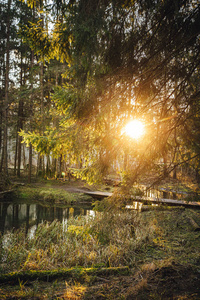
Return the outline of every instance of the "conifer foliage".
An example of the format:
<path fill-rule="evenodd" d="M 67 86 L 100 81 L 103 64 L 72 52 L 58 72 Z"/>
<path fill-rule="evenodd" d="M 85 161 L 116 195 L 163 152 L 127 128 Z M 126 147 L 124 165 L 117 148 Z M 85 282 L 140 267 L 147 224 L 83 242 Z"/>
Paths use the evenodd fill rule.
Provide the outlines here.
<path fill-rule="evenodd" d="M 27 0 L 22 3 L 31 14 L 33 19 L 23 23 L 24 16 L 18 29 L 18 36 L 29 53 L 35 54 L 31 69 L 24 74 L 24 80 L 21 84 L 25 89 L 28 96 L 23 107 L 24 112 L 31 106 L 31 116 L 24 117 L 22 126 L 19 120 L 24 114 L 20 109 L 23 99 L 19 97 L 18 129 L 28 145 L 32 145 L 39 155 L 46 158 L 41 165 L 43 171 L 45 162 L 51 157 L 51 164 L 56 159 L 54 170 L 60 171 L 72 166 L 76 169 L 76 175 L 91 181 L 99 179 L 110 172 L 122 172 L 130 185 L 149 172 L 156 174 L 157 180 L 166 177 L 174 169 L 174 175 L 180 165 L 190 166 L 199 180 L 199 100 L 200 92 L 199 75 L 200 55 L 199 51 L 200 33 L 200 6 L 199 1 L 186 0 L 146 1 L 141 0 L 133 1 L 80 0 L 76 1 L 44 1 Z M 137 140 L 132 140 L 122 131 L 127 122 L 137 118 L 145 124 L 145 134 Z M 8 87 L 4 86 L 5 95 L 1 96 L 5 104 Z M 1 156 L 4 157 L 3 152 L 4 148 L 1 144 Z M 3 50 L 7 50 L 5 38 Z M 18 151 L 18 163 L 21 158 Z M 1 64 L 6 66 L 5 59 Z M 31 62 L 29 55 L 29 67 Z"/>

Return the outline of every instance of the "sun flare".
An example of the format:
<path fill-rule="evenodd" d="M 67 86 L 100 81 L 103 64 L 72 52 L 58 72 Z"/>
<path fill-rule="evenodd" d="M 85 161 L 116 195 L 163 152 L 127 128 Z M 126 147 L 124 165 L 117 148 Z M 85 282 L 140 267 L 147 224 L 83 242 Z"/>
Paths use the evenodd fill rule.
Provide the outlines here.
<path fill-rule="evenodd" d="M 129 136 L 134 139 L 137 139 L 141 137 L 144 133 L 145 129 L 144 130 L 144 125 L 141 121 L 137 120 L 132 120 L 134 121 L 130 121 L 125 127 L 124 130 L 125 134 Z"/>

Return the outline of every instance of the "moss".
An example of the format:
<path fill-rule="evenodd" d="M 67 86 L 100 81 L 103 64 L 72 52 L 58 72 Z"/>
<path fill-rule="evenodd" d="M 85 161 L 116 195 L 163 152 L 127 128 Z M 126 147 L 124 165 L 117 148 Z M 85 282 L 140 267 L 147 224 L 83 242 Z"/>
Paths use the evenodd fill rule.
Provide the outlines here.
<path fill-rule="evenodd" d="M 62 189 L 56 188 L 42 187 L 27 186 L 23 187 L 20 187 L 16 190 L 15 195 L 18 201 L 22 200 L 28 202 L 36 201 L 41 202 L 48 204 L 59 204 L 57 203 L 69 204 L 79 202 L 92 202 L 92 197 L 85 195 L 81 193 L 74 193 L 66 192 L 68 191 Z"/>
<path fill-rule="evenodd" d="M 128 275 L 130 272 L 128 266 L 122 267 L 100 268 L 82 268 L 60 269 L 48 271 L 38 271 L 32 270 L 21 272 L 14 272 L 2 275 L 0 275 L 0 283 L 6 283 L 10 282 L 15 283 L 19 283 L 19 281 L 29 281 L 36 280 L 51 281 L 61 277 L 68 278 L 72 278 L 78 280 L 84 280 L 85 276 L 100 276 L 121 275 Z"/>

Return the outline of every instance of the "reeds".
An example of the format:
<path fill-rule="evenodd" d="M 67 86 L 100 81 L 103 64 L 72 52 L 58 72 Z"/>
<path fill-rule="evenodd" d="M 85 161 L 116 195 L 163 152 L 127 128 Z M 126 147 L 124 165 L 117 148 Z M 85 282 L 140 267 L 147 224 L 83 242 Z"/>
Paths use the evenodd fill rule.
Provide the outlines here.
<path fill-rule="evenodd" d="M 144 248 L 147 242 L 150 243 L 153 227 L 145 225 L 138 214 L 124 211 L 115 211 L 112 212 L 96 213 L 96 217 L 92 218 L 81 216 L 77 218 L 70 218 L 66 225 L 57 221 L 50 223 L 45 223 L 38 225 L 33 235 L 26 235 L 23 229 L 6 234 L 0 238 L 0 245 L 1 249 L 0 254 L 0 271 L 4 273 L 15 271 L 28 270 L 50 270 L 58 268 L 68 268 L 76 266 L 89 267 L 105 266 L 109 267 L 113 267 L 126 265 L 130 266 L 134 265 L 136 253 Z"/>

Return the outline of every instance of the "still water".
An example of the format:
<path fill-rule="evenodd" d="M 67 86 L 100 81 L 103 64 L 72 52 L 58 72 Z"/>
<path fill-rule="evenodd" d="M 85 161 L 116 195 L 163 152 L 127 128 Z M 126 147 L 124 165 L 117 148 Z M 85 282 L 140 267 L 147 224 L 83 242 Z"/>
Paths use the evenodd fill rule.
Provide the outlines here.
<path fill-rule="evenodd" d="M 18 229 L 22 227 L 28 232 L 31 228 L 37 226 L 41 223 L 47 221 L 51 222 L 55 220 L 62 222 L 64 222 L 71 217 L 75 217 L 81 215 L 92 215 L 93 213 L 91 205 L 84 206 L 58 207 L 55 206 L 47 207 L 37 204 L 16 204 L 5 202 L 0 202 L 0 231 L 2 234 L 13 229 Z"/>
<path fill-rule="evenodd" d="M 14 204 L 11 199 L 7 199 L 7 201 L 0 202 L 0 233 L 4 233 L 13 229 L 18 229 L 21 227 L 25 228 L 27 233 L 31 228 L 36 227 L 41 223 L 46 221 L 51 222 L 57 220 L 64 223 L 71 217 L 75 217 L 81 215 L 94 215 L 94 210 L 93 212 L 92 207 L 89 203 L 85 206 L 75 205 L 70 207 L 68 206 L 64 207 L 50 206 L 48 207 L 33 203 L 31 204 Z M 183 198 L 183 193 L 179 194 L 172 192 L 167 192 L 164 190 L 152 189 L 147 191 L 145 196 L 152 197 L 161 198 L 165 198 L 178 199 Z"/>

